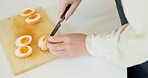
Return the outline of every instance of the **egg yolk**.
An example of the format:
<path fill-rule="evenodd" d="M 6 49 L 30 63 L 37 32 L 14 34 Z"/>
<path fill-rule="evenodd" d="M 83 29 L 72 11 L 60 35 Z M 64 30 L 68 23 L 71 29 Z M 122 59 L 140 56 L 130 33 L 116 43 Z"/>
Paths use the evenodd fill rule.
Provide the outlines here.
<path fill-rule="evenodd" d="M 33 19 L 37 17 L 39 15 L 35 14 L 32 14 L 34 15 L 29 16 L 29 19 Z"/>
<path fill-rule="evenodd" d="M 28 14 L 32 12 L 32 10 L 31 9 L 27 9 L 29 10 L 25 10 L 25 11 L 21 13 L 25 14 Z"/>
<path fill-rule="evenodd" d="M 25 54 L 29 51 L 28 47 L 24 46 L 26 47 L 21 47 L 20 49 L 20 53 Z"/>
<path fill-rule="evenodd" d="M 25 37 L 21 39 L 21 43 L 24 44 L 28 42 L 29 40 L 29 38 L 27 37 Z"/>

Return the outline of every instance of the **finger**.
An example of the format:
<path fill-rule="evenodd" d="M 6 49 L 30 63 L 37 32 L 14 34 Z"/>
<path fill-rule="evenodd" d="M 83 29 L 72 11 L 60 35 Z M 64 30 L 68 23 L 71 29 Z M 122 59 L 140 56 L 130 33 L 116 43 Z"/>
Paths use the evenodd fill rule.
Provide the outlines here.
<path fill-rule="evenodd" d="M 79 4 L 77 3 L 73 3 L 70 8 L 67 12 L 65 16 L 66 21 L 75 11 Z"/>
<path fill-rule="evenodd" d="M 60 57 L 64 58 L 70 58 L 69 54 L 65 54 Z"/>
<path fill-rule="evenodd" d="M 60 0 L 60 6 L 59 13 L 60 11 L 60 16 L 63 14 L 68 4 L 67 1 L 63 0 Z"/>
<path fill-rule="evenodd" d="M 47 46 L 50 50 L 56 50 L 54 51 L 66 49 L 65 45 L 63 44 L 65 43 L 60 43 L 54 44 L 48 43 Z"/>
<path fill-rule="evenodd" d="M 50 42 L 63 42 L 64 40 L 64 36 L 62 35 L 55 35 L 57 36 L 49 37 L 48 40 Z"/>
<path fill-rule="evenodd" d="M 67 53 L 67 54 L 62 55 L 61 57 L 64 58 L 73 58 L 75 56 L 71 56 L 71 55 Z"/>
<path fill-rule="evenodd" d="M 59 51 L 50 50 L 50 52 L 54 55 L 59 57 L 63 57 L 63 56 L 67 55 L 67 51 L 65 50 L 57 50 Z"/>

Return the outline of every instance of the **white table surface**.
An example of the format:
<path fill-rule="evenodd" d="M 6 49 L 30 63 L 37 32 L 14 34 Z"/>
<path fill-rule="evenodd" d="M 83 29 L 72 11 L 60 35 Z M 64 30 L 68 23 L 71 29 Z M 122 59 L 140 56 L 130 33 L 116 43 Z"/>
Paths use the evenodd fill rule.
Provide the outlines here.
<path fill-rule="evenodd" d="M 114 64 L 101 57 L 84 56 L 76 58 L 66 59 L 60 58 L 48 63 L 31 70 L 18 76 L 14 76 L 8 61 L 2 48 L 1 46 L 0 48 L 0 78 L 126 78 L 126 68 L 121 67 Z M 81 4 L 75 13 L 68 21 L 63 23 L 61 28 L 60 30 L 61 34 L 70 33 L 84 33 L 88 34 L 95 33 L 101 33 L 106 31 L 110 31 L 120 26 L 120 22 L 118 18 L 117 13 L 115 6 L 114 0 L 83 0 Z M 37 7 L 42 6 L 44 9 L 49 18 L 50 18 L 55 25 L 58 20 L 59 15 L 58 17 L 59 0 L 0 0 L 0 19 L 2 19 L 18 14 L 23 8 L 32 7 Z"/>

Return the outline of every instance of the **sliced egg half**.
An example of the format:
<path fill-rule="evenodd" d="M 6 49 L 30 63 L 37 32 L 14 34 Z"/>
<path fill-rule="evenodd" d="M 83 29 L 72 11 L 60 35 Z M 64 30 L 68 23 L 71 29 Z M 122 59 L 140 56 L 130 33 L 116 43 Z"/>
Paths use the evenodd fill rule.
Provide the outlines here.
<path fill-rule="evenodd" d="M 38 47 L 43 51 L 44 51 L 48 50 L 47 46 L 48 40 L 48 36 L 46 35 L 44 35 L 40 37 L 38 41 Z"/>
<path fill-rule="evenodd" d="M 25 21 L 26 21 L 26 23 L 30 24 L 34 24 L 38 23 L 41 17 L 42 16 L 38 13 L 35 13 L 33 14 L 28 17 L 27 17 Z"/>
<path fill-rule="evenodd" d="M 20 14 L 21 16 L 26 17 L 30 16 L 31 14 L 35 13 L 35 9 L 33 8 L 25 8 L 27 9 L 23 9 Z"/>
<path fill-rule="evenodd" d="M 22 36 L 21 36 L 17 39 L 15 43 L 17 47 L 18 46 L 26 46 L 30 44 L 32 40 L 32 36 L 30 35 L 24 35 Z"/>
<path fill-rule="evenodd" d="M 17 48 L 15 51 L 15 55 L 18 57 L 24 58 L 22 57 L 27 57 L 32 54 L 32 47 L 28 46 L 24 46 Z"/>

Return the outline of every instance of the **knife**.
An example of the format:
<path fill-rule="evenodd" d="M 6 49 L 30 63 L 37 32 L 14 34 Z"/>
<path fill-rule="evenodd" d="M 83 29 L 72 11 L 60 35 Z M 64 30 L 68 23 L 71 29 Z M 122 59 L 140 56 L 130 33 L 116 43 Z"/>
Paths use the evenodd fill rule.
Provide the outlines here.
<path fill-rule="evenodd" d="M 61 23 L 65 20 L 65 16 L 67 12 L 71 6 L 71 4 L 68 4 L 68 5 L 65 10 L 63 14 L 61 15 L 59 20 L 57 24 L 50 35 L 50 36 L 54 36 L 55 34 L 61 26 Z"/>

